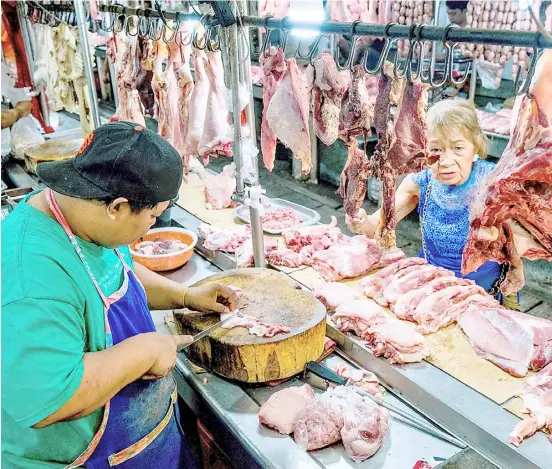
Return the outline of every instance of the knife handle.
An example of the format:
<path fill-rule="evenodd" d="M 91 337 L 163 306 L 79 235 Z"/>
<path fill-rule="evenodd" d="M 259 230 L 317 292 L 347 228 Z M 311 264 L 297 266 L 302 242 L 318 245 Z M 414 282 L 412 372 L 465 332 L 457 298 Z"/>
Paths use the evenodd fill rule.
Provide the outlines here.
<path fill-rule="evenodd" d="M 307 373 L 311 373 L 323 379 L 328 382 L 338 385 L 346 385 L 348 381 L 340 376 L 332 370 L 325 366 L 315 361 L 311 361 L 306 364 L 305 370 L 305 376 Z"/>

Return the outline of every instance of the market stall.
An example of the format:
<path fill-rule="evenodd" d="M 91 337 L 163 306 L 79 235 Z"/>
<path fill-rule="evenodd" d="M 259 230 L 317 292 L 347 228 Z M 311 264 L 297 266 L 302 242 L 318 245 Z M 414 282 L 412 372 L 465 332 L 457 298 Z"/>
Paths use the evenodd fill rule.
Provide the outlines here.
<path fill-rule="evenodd" d="M 352 76 L 350 87 L 373 76 L 376 87 L 386 80 L 401 83 L 403 93 L 439 88 L 451 82 L 461 85 L 471 72 L 453 51 L 459 43 L 465 53 L 475 45 L 531 49 L 524 74 L 514 77 L 514 95 L 526 96 L 542 50 L 552 48 L 552 37 L 535 29 L 515 31 L 428 26 L 431 1 L 408 17 L 387 1 L 376 22 L 370 16 L 342 17 L 334 11 L 332 21 L 317 22 L 273 17 L 270 11 L 250 17 L 245 2 L 230 2 L 212 11 L 185 12 L 101 5 L 101 27 L 112 35 L 107 45 L 119 107 L 111 120 L 128 120 L 145 125 L 145 102 L 136 85 L 137 64 L 152 77 L 158 132 L 180 152 L 187 175 L 171 213 L 171 226 L 180 226 L 199 235 L 195 253 L 185 266 L 163 275 L 187 285 L 216 281 L 241 288 L 247 300 L 239 309 L 281 330 L 257 337 L 246 332 L 219 330 L 178 357 L 175 373 L 179 394 L 198 417 L 204 466 L 278 468 L 349 467 L 354 459 L 360 468 L 437 467 L 474 450 L 489 467 L 531 469 L 549 466 L 550 442 L 542 430 L 522 444 L 512 444 L 511 433 L 525 415 L 519 393 L 521 385 L 549 363 L 536 364 L 531 343 L 550 359 L 546 340 L 535 331 L 552 331 L 551 322 L 526 315 L 505 317 L 528 336 L 529 358 L 523 370 L 504 364 L 478 342 L 474 327 L 451 318 L 414 319 L 398 315 L 400 298 L 410 293 L 395 276 L 400 263 L 416 277 L 418 270 L 428 273 L 412 291 L 435 285 L 423 295 L 436 294 L 440 275 L 424 261 L 412 261 L 396 245 L 393 224 L 373 242 L 346 236 L 334 223 L 322 224 L 315 210 L 264 196 L 260 180 L 258 140 L 265 166 L 273 165 L 277 138 L 295 153 L 295 170 L 315 181 L 318 177 L 318 155 L 313 157 L 312 148 L 342 138 L 349 154 L 343 175 L 356 180 L 363 167 L 347 174 L 359 153 L 365 157 L 368 141 L 380 144 L 384 137 L 359 120 L 352 91 L 347 95 L 352 118 L 339 121 L 346 106 L 338 81 L 326 89 L 315 80 L 327 59 L 338 73 Z M 310 361 L 319 361 L 333 371 L 348 367 L 374 373 L 381 413 L 391 412 L 378 427 L 382 436 L 364 435 L 353 441 L 361 446 L 369 442 L 376 449 L 357 455 L 344 435 L 306 453 L 296 430 L 295 439 L 260 424 L 259 412 L 273 395 L 309 381 L 302 371 Z M 256 134 L 249 30 L 264 29 L 256 55 L 263 68 L 270 58 L 276 63 L 262 75 L 264 108 L 259 141 Z M 85 76 L 90 92 L 90 106 L 80 108 L 92 128 L 100 124 L 82 2 L 76 2 Z M 183 311 L 154 311 L 157 330 L 195 335 L 218 320 L 188 319 Z M 352 301 L 367 301 L 379 317 L 377 323 L 339 310 L 325 295 L 335 286 Z M 399 165 L 390 169 L 384 160 L 370 167 L 370 176 L 381 180 L 387 196 L 382 197 L 383 215 L 389 216 L 387 200 L 394 197 L 395 177 L 412 172 Z M 354 49 L 365 38 L 382 38 L 383 49 L 375 66 L 366 59 L 354 65 Z M 303 78 L 296 65 L 308 64 L 307 75 L 314 74 L 308 93 L 320 93 L 323 105 L 313 97 L 312 106 L 327 106 L 324 111 L 310 115 L 310 99 L 295 90 Z M 216 174 L 197 163 L 201 159 L 233 157 L 235 181 L 229 171 Z M 286 48 L 290 30 L 316 30 L 317 38 L 298 43 L 295 52 Z M 491 297 L 470 284 L 448 279 L 440 288 L 472 288 L 460 302 L 475 294 L 490 302 Z M 330 44 L 345 34 L 353 46 L 345 63 Z M 364 175 L 362 197 L 342 189 L 345 204 L 363 204 L 368 174 Z M 412 314 L 426 297 L 412 298 L 402 306 Z M 324 117 L 339 100 L 338 125 Z M 446 46 L 442 71 L 435 50 L 438 42 Z M 384 332 L 391 329 L 404 331 L 408 344 Z M 459 292 L 437 298 L 443 308 Z M 436 313 L 436 303 L 427 302 L 420 308 Z M 387 108 L 389 122 L 401 106 Z M 394 281 L 398 294 L 387 293 L 386 287 Z M 26 156 L 31 162 L 44 161 L 31 152 Z M 428 106 L 419 96 L 412 107 Z M 373 274 L 388 270 L 389 280 Z M 326 51 L 321 38 L 331 36 Z M 502 132 L 490 132 L 490 137 L 501 139 Z M 277 59 L 289 69 L 284 73 L 278 66 Z M 393 11 L 402 18 L 394 24 Z M 403 114 L 403 122 L 413 115 Z"/>

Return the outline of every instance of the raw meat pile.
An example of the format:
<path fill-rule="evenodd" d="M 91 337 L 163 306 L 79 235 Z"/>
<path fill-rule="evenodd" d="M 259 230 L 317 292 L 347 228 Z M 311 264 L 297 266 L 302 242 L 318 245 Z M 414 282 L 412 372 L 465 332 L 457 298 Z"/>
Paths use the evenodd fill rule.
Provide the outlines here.
<path fill-rule="evenodd" d="M 302 222 L 302 219 L 298 215 L 294 209 L 290 208 L 279 208 L 275 210 L 268 211 L 263 215 L 262 220 L 263 228 L 266 229 L 278 230 L 292 227 Z"/>
<path fill-rule="evenodd" d="M 382 390 L 379 384 L 379 380 L 375 374 L 367 370 L 352 367 L 346 363 L 334 370 L 338 375 L 345 379 L 349 379 L 351 384 L 360 388 L 370 394 L 378 397 L 382 397 Z"/>
<path fill-rule="evenodd" d="M 505 135 L 510 135 L 510 130 L 512 115 L 512 109 L 503 109 L 495 113 L 490 113 L 477 109 L 476 111 L 481 129 L 485 131 Z"/>
<path fill-rule="evenodd" d="M 552 363 L 542 370 L 537 374 L 527 379 L 522 385 L 520 390 L 516 395 L 522 398 L 524 405 L 524 412 L 530 415 L 518 423 L 512 432 L 509 436 L 509 442 L 515 446 L 519 446 L 524 439 L 531 436 L 540 429 L 545 428 L 552 433 Z M 552 443 L 552 437 L 550 434 L 547 439 Z"/>
<path fill-rule="evenodd" d="M 540 109 L 536 98 L 524 97 L 519 113 L 515 130 L 506 149 L 495 168 L 481 184 L 472 204 L 470 214 L 470 230 L 463 254 L 462 272 L 464 275 L 475 270 L 486 261 L 491 260 L 511 265 L 508 274 L 500 289 L 505 294 L 519 291 L 525 283 L 521 258 L 552 260 L 552 128 L 550 124 L 551 109 Z M 537 242 L 537 247 L 519 253 L 514 243 L 510 219 L 516 220 Z M 552 55 L 543 55 L 542 60 L 548 58 L 548 62 L 541 63 L 546 67 L 552 68 Z M 491 237 L 482 238 L 482 228 L 490 229 Z"/>
<path fill-rule="evenodd" d="M 295 430 L 295 423 L 297 419 L 307 406 L 315 397 L 314 391 L 308 383 L 301 386 L 295 386 L 287 388 L 272 394 L 268 400 L 262 405 L 258 415 L 260 423 L 274 429 L 280 433 L 287 435 L 292 434 Z"/>
<path fill-rule="evenodd" d="M 516 0 L 510 1 L 506 0 L 498 2 L 478 0 L 472 0 L 468 3 L 467 28 L 475 28 L 520 31 L 536 31 L 537 28 L 527 8 L 523 8 L 520 1 Z M 495 85 L 498 89 L 501 82 L 506 62 L 512 60 L 512 76 L 515 77 L 519 70 L 526 71 L 530 63 L 530 54 L 534 53 L 532 48 L 524 48 L 508 46 L 463 44 L 459 48 L 463 55 L 495 64 L 499 66 L 496 72 Z M 534 11 L 538 14 L 542 0 L 534 0 L 532 4 Z M 547 17 L 552 18 L 552 12 L 548 9 Z"/>
<path fill-rule="evenodd" d="M 275 335 L 289 333 L 292 329 L 282 324 L 265 323 L 254 317 L 240 313 L 238 315 L 221 326 L 224 329 L 232 329 L 238 327 L 243 327 L 247 329 L 249 334 L 260 337 L 273 338 Z M 221 315 L 221 320 L 222 320 L 234 313 L 230 313 Z"/>
<path fill-rule="evenodd" d="M 188 248 L 188 246 L 182 242 L 178 240 L 163 239 L 157 239 L 154 241 L 144 241 L 136 244 L 134 249 L 137 253 L 150 256 L 153 255 L 159 255 L 170 254 L 178 252 Z"/>
<path fill-rule="evenodd" d="M 295 423 L 294 439 L 299 446 L 309 451 L 325 447 L 341 440 L 350 458 L 357 462 L 361 462 L 372 456 L 380 447 L 387 431 L 389 416 L 388 410 L 380 407 L 371 400 L 363 398 L 350 387 L 336 387 L 316 396 L 314 400 L 310 401 Z"/>
<path fill-rule="evenodd" d="M 424 359 L 428 354 L 423 336 L 416 332 L 405 323 L 388 316 L 384 309 L 372 300 L 354 300 L 342 304 L 337 308 L 332 320 L 341 331 L 350 331 L 366 342 L 375 356 L 382 356 L 388 359 L 390 363 L 405 363 L 418 362 Z"/>

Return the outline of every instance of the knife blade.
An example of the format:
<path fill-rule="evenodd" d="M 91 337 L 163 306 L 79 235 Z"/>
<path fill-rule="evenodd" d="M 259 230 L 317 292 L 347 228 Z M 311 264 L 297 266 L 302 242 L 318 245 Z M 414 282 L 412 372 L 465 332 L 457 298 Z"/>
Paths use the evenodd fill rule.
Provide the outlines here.
<path fill-rule="evenodd" d="M 403 422 L 417 429 L 440 439 L 448 442 L 460 448 L 464 449 L 466 446 L 462 441 L 434 427 L 430 424 L 403 410 L 377 397 L 370 394 L 359 387 L 351 384 L 351 380 L 342 377 L 327 367 L 317 362 L 311 361 L 305 367 L 303 376 L 305 381 L 312 386 L 324 390 L 328 388 L 330 383 L 348 386 L 363 397 L 370 399 L 380 406 L 385 408 L 394 413 L 394 417 Z"/>
<path fill-rule="evenodd" d="M 239 315 L 239 310 L 236 311 L 217 323 L 205 329 L 193 337 L 193 341 L 187 344 L 182 345 L 177 349 L 179 353 L 196 342 L 207 336 L 220 327 L 232 319 Z"/>

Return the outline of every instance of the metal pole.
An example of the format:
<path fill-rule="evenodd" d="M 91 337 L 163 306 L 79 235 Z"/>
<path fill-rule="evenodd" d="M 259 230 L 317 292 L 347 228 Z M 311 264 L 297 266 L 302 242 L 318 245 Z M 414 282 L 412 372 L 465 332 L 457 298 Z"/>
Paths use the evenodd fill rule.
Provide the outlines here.
<path fill-rule="evenodd" d="M 470 100 L 474 101 L 476 92 L 477 82 L 477 61 L 473 59 L 472 66 L 471 80 L 470 84 L 469 97 Z"/>
<path fill-rule="evenodd" d="M 93 71 L 92 62 L 90 54 L 90 48 L 88 40 L 88 29 L 83 1 L 84 0 L 73 0 L 79 32 L 85 74 L 90 101 L 90 109 L 92 120 L 92 124 L 94 129 L 101 125 L 98 106 L 97 96 Z"/>

